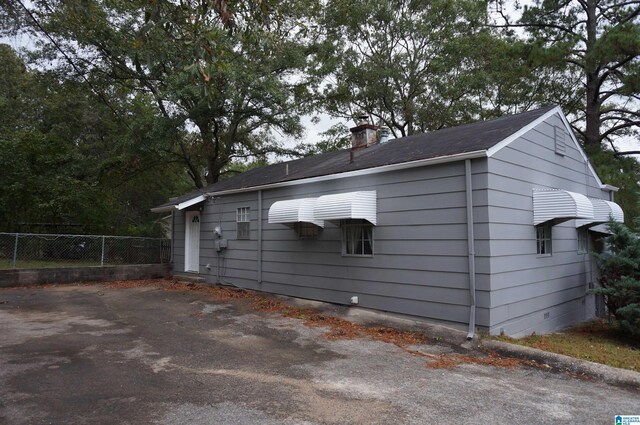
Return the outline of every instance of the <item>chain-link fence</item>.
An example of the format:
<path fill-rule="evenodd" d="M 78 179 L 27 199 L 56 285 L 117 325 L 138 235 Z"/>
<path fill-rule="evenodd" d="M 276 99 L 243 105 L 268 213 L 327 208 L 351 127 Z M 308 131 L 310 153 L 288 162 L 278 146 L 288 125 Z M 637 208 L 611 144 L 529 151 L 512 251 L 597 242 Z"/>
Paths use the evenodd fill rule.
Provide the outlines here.
<path fill-rule="evenodd" d="M 113 236 L 9 233 L 0 233 L 0 269 L 15 268 L 35 268 L 58 267 L 92 266 L 134 264 L 153 264 L 166 263 L 170 262 L 171 244 L 169 239 Z"/>

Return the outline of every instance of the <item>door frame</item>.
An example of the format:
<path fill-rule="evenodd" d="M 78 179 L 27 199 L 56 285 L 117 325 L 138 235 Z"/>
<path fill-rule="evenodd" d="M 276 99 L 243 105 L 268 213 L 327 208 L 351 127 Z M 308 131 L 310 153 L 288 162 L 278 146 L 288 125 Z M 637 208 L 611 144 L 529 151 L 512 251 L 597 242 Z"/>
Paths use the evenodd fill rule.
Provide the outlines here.
<path fill-rule="evenodd" d="M 190 261 L 193 255 L 195 255 L 197 259 L 197 264 L 199 264 L 199 257 L 200 235 L 199 231 L 198 234 L 197 252 L 192 252 L 192 241 L 190 236 L 191 232 L 192 220 L 196 215 L 199 219 L 198 226 L 200 231 L 200 211 L 185 211 L 185 252 L 184 259 L 185 257 L 184 270 L 186 272 L 192 272 L 199 273 L 199 268 L 195 270 L 190 269 Z"/>

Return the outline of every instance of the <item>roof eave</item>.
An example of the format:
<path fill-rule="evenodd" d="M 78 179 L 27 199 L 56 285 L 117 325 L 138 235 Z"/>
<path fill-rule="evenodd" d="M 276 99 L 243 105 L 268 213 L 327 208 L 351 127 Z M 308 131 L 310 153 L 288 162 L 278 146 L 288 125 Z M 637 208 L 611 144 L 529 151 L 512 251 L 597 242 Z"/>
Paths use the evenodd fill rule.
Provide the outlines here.
<path fill-rule="evenodd" d="M 149 211 L 156 213 L 171 211 L 176 210 L 182 210 L 191 206 L 205 201 L 207 197 L 206 195 L 202 194 L 189 199 L 184 201 L 180 203 L 161 206 L 153 208 Z"/>
<path fill-rule="evenodd" d="M 430 158 L 407 162 L 392 164 L 339 173 L 307 178 L 295 180 L 280 182 L 256 186 L 205 193 L 205 196 L 219 196 L 268 189 L 299 185 L 346 178 L 355 177 L 386 172 L 451 162 L 461 161 L 469 159 L 482 158 L 487 158 L 487 150 L 479 150 L 475 151 L 438 157 Z"/>
<path fill-rule="evenodd" d="M 150 211 L 154 213 L 159 213 L 172 211 L 176 209 L 176 205 L 165 205 L 167 206 L 162 206 L 151 208 Z"/>

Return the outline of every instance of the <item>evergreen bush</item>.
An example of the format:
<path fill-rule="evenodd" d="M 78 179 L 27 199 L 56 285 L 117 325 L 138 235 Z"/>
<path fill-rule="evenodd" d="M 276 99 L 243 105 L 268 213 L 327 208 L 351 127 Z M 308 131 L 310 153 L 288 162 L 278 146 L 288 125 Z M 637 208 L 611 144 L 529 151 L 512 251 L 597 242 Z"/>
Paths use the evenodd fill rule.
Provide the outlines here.
<path fill-rule="evenodd" d="M 600 269 L 600 288 L 595 288 L 592 293 L 604 295 L 606 304 L 609 311 L 614 317 L 624 331 L 636 337 L 640 337 L 640 238 L 622 223 L 611 221 L 608 225 L 612 233 L 605 240 L 607 248 L 603 254 L 594 253 Z"/>

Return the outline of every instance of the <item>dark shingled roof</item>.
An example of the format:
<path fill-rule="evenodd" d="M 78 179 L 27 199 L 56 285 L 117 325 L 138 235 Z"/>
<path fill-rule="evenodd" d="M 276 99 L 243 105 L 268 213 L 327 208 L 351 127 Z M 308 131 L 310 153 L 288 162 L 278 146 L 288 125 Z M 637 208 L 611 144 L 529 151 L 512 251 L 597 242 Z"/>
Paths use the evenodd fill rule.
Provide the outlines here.
<path fill-rule="evenodd" d="M 402 163 L 490 149 L 501 141 L 551 110 L 556 106 L 550 106 L 544 108 L 482 122 L 478 122 L 421 134 L 396 139 L 353 152 L 353 162 L 350 162 L 350 149 L 326 153 L 254 169 L 238 175 L 232 178 L 215 183 L 205 188 L 179 197 L 153 209 L 158 209 L 178 204 L 205 193 L 247 188 L 269 184 L 315 177 Z M 284 164 L 288 164 L 288 176 Z"/>

